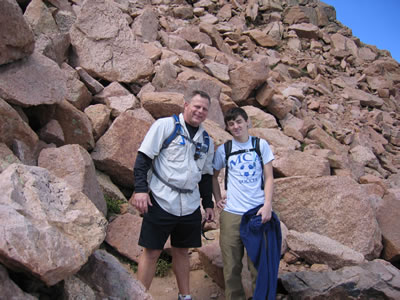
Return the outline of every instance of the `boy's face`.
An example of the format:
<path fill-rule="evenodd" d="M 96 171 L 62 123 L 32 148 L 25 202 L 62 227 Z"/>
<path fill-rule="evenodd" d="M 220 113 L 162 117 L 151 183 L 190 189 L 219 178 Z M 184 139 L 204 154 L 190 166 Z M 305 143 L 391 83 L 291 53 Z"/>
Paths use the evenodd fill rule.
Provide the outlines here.
<path fill-rule="evenodd" d="M 228 121 L 227 124 L 227 129 L 235 139 L 246 138 L 248 135 L 248 128 L 249 124 L 240 114 L 236 119 Z"/>

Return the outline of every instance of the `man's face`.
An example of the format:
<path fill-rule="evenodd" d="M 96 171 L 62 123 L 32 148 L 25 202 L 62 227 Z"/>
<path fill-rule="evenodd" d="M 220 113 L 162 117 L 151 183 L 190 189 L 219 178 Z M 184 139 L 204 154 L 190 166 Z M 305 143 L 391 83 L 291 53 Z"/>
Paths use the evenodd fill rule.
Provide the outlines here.
<path fill-rule="evenodd" d="M 191 126 L 198 127 L 206 118 L 208 113 L 209 103 L 208 99 L 206 98 L 201 97 L 200 95 L 195 95 L 192 99 L 190 103 L 184 103 L 184 110 L 183 114 L 185 121 L 191 125 Z"/>
<path fill-rule="evenodd" d="M 227 122 L 227 129 L 231 134 L 234 138 L 247 137 L 248 135 L 248 121 L 246 121 L 240 114 L 235 120 L 231 120 Z"/>

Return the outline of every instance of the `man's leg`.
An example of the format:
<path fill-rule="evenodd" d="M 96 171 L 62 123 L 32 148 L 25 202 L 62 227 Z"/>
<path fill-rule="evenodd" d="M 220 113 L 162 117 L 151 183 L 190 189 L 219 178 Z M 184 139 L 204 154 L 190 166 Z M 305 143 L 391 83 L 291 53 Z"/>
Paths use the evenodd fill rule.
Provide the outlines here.
<path fill-rule="evenodd" d="M 180 294 L 185 295 L 189 295 L 190 293 L 189 281 L 190 265 L 189 259 L 188 248 L 180 248 L 172 247 L 172 262 L 173 270 L 175 274 L 179 291 Z"/>
<path fill-rule="evenodd" d="M 157 261 L 160 255 L 162 250 L 144 248 L 142 253 L 139 259 L 138 270 L 138 280 L 142 282 L 147 291 L 149 289 L 152 281 L 155 274 Z"/>
<path fill-rule="evenodd" d="M 220 244 L 223 261 L 223 269 L 225 285 L 225 300 L 242 300 L 246 299 L 244 290 L 241 279 L 241 274 L 243 265 L 242 260 L 244 253 L 244 247 L 240 238 L 240 234 L 239 230 L 240 228 L 241 216 L 222 211 L 220 215 Z"/>

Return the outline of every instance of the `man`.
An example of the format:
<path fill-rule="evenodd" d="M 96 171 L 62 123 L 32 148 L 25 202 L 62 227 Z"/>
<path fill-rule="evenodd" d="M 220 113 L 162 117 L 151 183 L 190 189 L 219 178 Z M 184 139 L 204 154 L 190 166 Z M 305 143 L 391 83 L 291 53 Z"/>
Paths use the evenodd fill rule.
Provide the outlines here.
<path fill-rule="evenodd" d="M 178 299 L 190 300 L 189 275 L 190 270 L 188 248 L 201 247 L 201 223 L 200 198 L 202 198 L 202 205 L 206 213 L 206 218 L 209 222 L 214 219 L 212 196 L 212 162 L 214 151 L 213 141 L 208 136 L 201 124 L 206 119 L 210 104 L 210 97 L 202 91 L 194 91 L 189 100 L 185 100 L 183 113 L 175 121 L 172 117 L 159 119 L 151 126 L 140 147 L 134 168 L 135 184 L 135 193 L 129 201 L 144 215 L 138 244 L 145 248 L 139 259 L 138 278 L 148 290 L 155 273 L 157 261 L 169 236 L 171 236 L 173 270 L 175 274 L 179 290 Z M 166 147 L 164 143 L 175 130 L 176 135 Z M 147 180 L 148 172 L 152 170 L 149 182 Z"/>
<path fill-rule="evenodd" d="M 226 127 L 233 137 L 230 151 L 222 144 L 217 150 L 214 157 L 213 193 L 218 207 L 223 209 L 220 215 L 220 244 L 224 267 L 223 269 L 225 284 L 225 299 L 230 300 L 241 300 L 246 299 L 241 279 L 242 265 L 242 260 L 244 253 L 244 238 L 240 235 L 242 216 L 256 207 L 255 214 L 260 218 L 263 225 L 271 219 L 272 211 L 273 177 L 272 161 L 274 157 L 267 142 L 263 139 L 259 139 L 259 154 L 257 154 L 254 137 L 249 136 L 248 130 L 249 122 L 246 112 L 241 108 L 231 108 L 224 117 Z M 226 168 L 226 185 L 227 193 L 226 197 L 222 197 L 218 181 L 218 177 L 222 168 Z M 252 277 L 253 291 L 256 287 L 257 271 L 248 256 L 247 260 Z M 227 160 L 225 151 L 231 153 Z"/>

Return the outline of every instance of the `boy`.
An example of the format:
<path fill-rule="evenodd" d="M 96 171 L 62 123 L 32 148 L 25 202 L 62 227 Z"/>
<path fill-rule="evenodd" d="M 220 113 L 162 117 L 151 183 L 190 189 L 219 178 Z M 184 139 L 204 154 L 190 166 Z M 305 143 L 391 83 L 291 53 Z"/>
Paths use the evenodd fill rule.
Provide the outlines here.
<path fill-rule="evenodd" d="M 218 207 L 223 209 L 220 215 L 220 244 L 224 267 L 225 295 L 226 300 L 245 300 L 245 294 L 241 280 L 242 260 L 244 253 L 244 241 L 240 234 L 242 217 L 247 212 L 255 209 L 255 215 L 260 216 L 261 224 L 265 224 L 272 218 L 273 173 L 272 162 L 274 156 L 267 142 L 263 139 L 259 139 L 260 158 L 257 153 L 254 141 L 256 137 L 251 137 L 248 132 L 249 122 L 246 112 L 241 108 L 232 108 L 226 114 L 224 119 L 227 129 L 233 137 L 230 155 L 226 161 L 226 147 L 222 144 L 216 151 L 213 162 L 214 173 L 213 178 L 213 193 Z M 225 186 L 227 190 L 226 198 L 222 197 L 218 181 L 218 176 L 222 168 L 226 168 L 227 176 Z M 257 271 L 248 256 L 249 267 L 252 277 L 253 291 L 256 287 Z"/>

